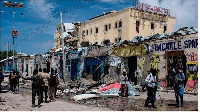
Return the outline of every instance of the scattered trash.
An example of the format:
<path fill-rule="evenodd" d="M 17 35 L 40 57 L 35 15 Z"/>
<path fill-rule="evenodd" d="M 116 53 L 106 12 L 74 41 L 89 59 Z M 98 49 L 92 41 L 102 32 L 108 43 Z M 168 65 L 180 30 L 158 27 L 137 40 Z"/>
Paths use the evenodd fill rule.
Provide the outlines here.
<path fill-rule="evenodd" d="M 139 95 L 139 91 L 136 90 L 136 86 L 132 85 L 129 83 L 128 84 L 128 95 L 131 96 Z"/>
<path fill-rule="evenodd" d="M 62 92 L 67 93 L 69 92 L 69 89 L 66 89 Z"/>
<path fill-rule="evenodd" d="M 101 96 L 94 94 L 82 94 L 80 95 L 76 95 L 71 98 L 76 101 L 77 101 L 81 100 L 94 98 L 99 97 Z"/>

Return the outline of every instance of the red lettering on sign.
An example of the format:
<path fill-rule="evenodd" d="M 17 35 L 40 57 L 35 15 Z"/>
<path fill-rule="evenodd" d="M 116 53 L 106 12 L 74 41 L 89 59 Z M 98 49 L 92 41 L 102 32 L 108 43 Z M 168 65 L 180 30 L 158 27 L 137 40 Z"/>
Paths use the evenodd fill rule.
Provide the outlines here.
<path fill-rule="evenodd" d="M 198 60 L 198 55 L 196 53 L 192 52 L 188 57 L 188 60 L 193 61 L 194 61 Z"/>

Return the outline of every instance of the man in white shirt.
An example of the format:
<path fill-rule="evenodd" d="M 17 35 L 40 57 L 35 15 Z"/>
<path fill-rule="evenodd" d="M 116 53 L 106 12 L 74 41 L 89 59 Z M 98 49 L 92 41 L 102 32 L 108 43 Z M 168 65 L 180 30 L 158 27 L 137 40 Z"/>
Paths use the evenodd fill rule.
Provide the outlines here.
<path fill-rule="evenodd" d="M 154 97 L 154 89 L 156 81 L 155 76 L 154 78 L 155 74 L 153 71 L 153 70 L 152 68 L 149 74 L 145 80 L 147 84 L 147 92 L 148 90 L 147 94 L 147 98 L 145 103 L 145 107 L 149 107 L 148 104 L 149 100 L 150 101 L 152 105 L 150 106 L 153 108 L 158 108 L 156 107 L 155 107 L 154 103 L 155 103 L 153 99 Z"/>

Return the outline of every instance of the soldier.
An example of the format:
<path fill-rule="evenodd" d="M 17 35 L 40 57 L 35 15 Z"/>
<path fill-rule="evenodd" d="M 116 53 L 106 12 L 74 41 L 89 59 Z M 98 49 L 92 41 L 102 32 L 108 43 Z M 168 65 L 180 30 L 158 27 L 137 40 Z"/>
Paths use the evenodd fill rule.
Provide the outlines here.
<path fill-rule="evenodd" d="M 40 103 L 41 105 L 41 97 L 40 90 L 41 88 L 44 84 L 44 82 L 41 75 L 38 75 L 38 70 L 34 70 L 33 72 L 33 76 L 30 78 L 23 78 L 26 80 L 32 80 L 32 107 L 35 107 L 35 98 L 37 93 L 38 98 L 39 96 L 38 101 L 38 107 L 41 107 Z"/>

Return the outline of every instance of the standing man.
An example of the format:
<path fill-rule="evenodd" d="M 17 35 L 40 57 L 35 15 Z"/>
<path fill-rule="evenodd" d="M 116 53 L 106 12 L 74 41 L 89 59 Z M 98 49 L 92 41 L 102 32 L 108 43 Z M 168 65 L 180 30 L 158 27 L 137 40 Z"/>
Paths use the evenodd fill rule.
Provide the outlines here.
<path fill-rule="evenodd" d="M 50 93 L 51 99 L 49 99 L 53 102 L 57 100 L 55 99 L 56 97 L 56 90 L 55 92 L 56 86 L 56 77 L 57 77 L 53 69 L 52 69 L 50 77 Z"/>
<path fill-rule="evenodd" d="M 14 95 L 15 93 L 16 87 L 18 83 L 18 81 L 17 77 L 18 79 L 15 69 L 13 69 L 13 74 L 12 72 L 10 83 L 12 92 L 13 92 Z"/>
<path fill-rule="evenodd" d="M 183 107 L 183 101 L 184 87 L 185 76 L 184 73 L 183 74 L 178 66 L 176 68 L 176 75 L 175 75 L 173 87 L 174 89 L 176 100 L 176 107 L 179 107 L 179 97 L 180 95 L 181 103 L 181 107 Z"/>
<path fill-rule="evenodd" d="M 41 103 L 43 103 L 43 96 L 44 86 L 45 85 L 41 86 L 40 91 L 41 99 Z M 39 70 L 38 75 L 43 76 L 41 75 L 42 73 L 42 69 L 40 67 Z M 44 80 L 43 79 L 43 81 L 44 81 Z"/>
<path fill-rule="evenodd" d="M 155 87 L 154 89 L 156 81 L 156 80 L 154 76 L 155 76 L 155 72 L 154 74 L 153 69 L 151 69 L 149 74 L 145 80 L 147 84 L 146 86 L 147 90 L 147 98 L 145 103 L 145 107 L 149 107 L 148 102 L 149 104 L 149 100 L 151 103 L 151 107 L 156 109 L 157 107 L 153 104 L 155 103 L 154 100 L 154 91 Z"/>
<path fill-rule="evenodd" d="M 49 101 L 47 101 L 48 95 L 47 97 L 48 88 L 50 77 L 48 73 L 47 74 L 47 69 L 45 67 L 43 70 L 44 74 L 43 72 L 41 75 L 43 79 L 45 84 L 44 85 L 45 98 L 45 102 L 43 103 L 49 103 Z"/>
<path fill-rule="evenodd" d="M 41 88 L 44 84 L 44 82 L 41 75 L 38 75 L 38 70 L 35 69 L 33 72 L 33 76 L 30 78 L 23 78 L 26 80 L 32 80 L 32 107 L 35 107 L 35 98 L 37 94 L 38 98 L 38 107 L 41 107 L 40 103 L 41 105 L 41 95 L 40 90 Z"/>
<path fill-rule="evenodd" d="M 123 70 L 123 72 L 121 76 L 120 77 L 121 82 L 120 80 L 121 86 L 121 93 L 122 97 L 127 97 L 128 95 L 128 88 L 127 84 L 128 78 L 125 70 Z"/>

